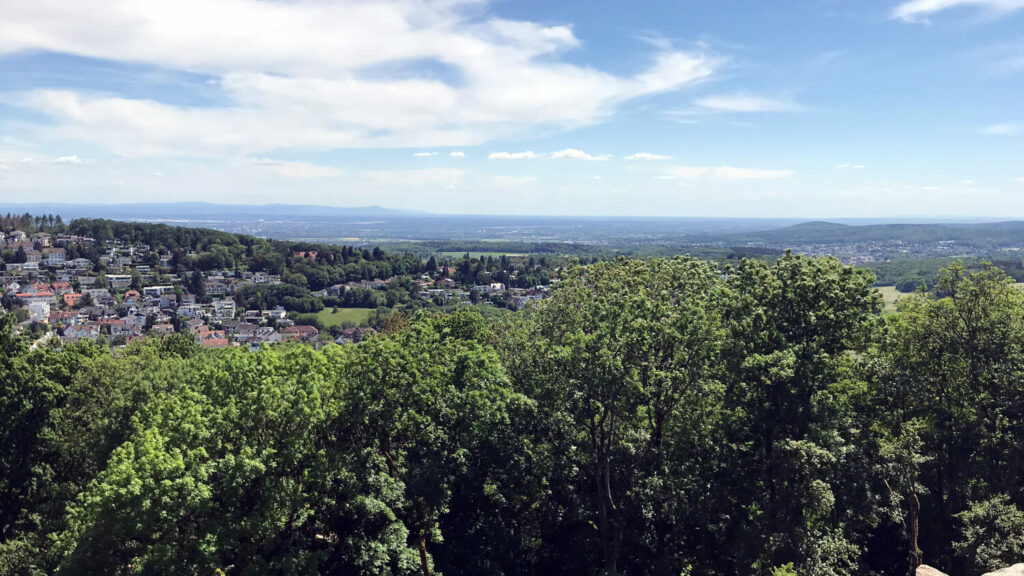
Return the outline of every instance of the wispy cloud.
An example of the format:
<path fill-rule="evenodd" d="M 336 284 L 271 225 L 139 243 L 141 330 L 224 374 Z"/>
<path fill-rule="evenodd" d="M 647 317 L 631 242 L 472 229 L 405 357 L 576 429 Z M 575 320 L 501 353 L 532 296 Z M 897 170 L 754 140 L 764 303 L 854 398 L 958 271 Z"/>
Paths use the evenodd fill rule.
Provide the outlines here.
<path fill-rule="evenodd" d="M 856 164 L 845 163 L 836 165 L 836 168 L 841 169 L 857 169 L 857 170 L 866 168 L 865 164 Z"/>
<path fill-rule="evenodd" d="M 724 165 L 715 167 L 707 166 L 677 166 L 670 169 L 666 175 L 673 177 L 686 180 L 709 179 L 729 181 L 770 180 L 788 178 L 796 175 L 795 171 L 783 169 L 774 169 L 770 170 L 733 167 Z"/>
<path fill-rule="evenodd" d="M 58 165 L 79 165 L 88 162 L 77 155 L 66 155 L 64 156 L 45 158 L 37 158 L 26 156 L 17 161 L 22 165 L 29 166 Z"/>
<path fill-rule="evenodd" d="M 50 162 L 53 164 L 81 164 L 83 161 L 79 156 L 75 155 L 71 155 L 69 156 L 63 156 L 55 158 Z"/>
<path fill-rule="evenodd" d="M 626 160 L 642 160 L 646 161 L 661 160 L 668 160 L 672 158 L 671 156 L 655 154 L 643 152 L 641 153 L 636 153 L 625 157 Z"/>
<path fill-rule="evenodd" d="M 265 158 L 249 159 L 249 164 L 257 169 L 270 172 L 284 177 L 298 179 L 306 179 L 323 178 L 340 176 L 342 173 L 339 169 L 306 162 L 284 161 Z"/>
<path fill-rule="evenodd" d="M 996 123 L 982 128 L 981 132 L 988 135 L 1006 136 L 1018 134 L 1021 130 L 1021 125 L 1017 123 L 1007 122 L 1002 123 Z"/>
<path fill-rule="evenodd" d="M 700 109 L 716 112 L 735 113 L 776 112 L 790 112 L 802 110 L 803 107 L 790 101 L 762 96 L 742 93 L 714 95 L 699 98 L 693 103 Z"/>
<path fill-rule="evenodd" d="M 491 159 L 510 160 L 519 159 L 535 159 L 540 157 L 532 151 L 525 151 L 523 152 L 518 152 L 514 153 L 506 152 L 498 152 L 489 154 L 488 158 Z"/>
<path fill-rule="evenodd" d="M 547 154 L 538 154 L 532 151 L 516 152 L 512 153 L 508 152 L 497 152 L 489 154 L 488 158 L 500 160 L 533 159 L 573 159 L 593 161 L 604 161 L 610 159 L 612 156 L 608 154 L 594 155 L 575 148 L 569 148 L 563 150 L 554 152 Z"/>
<path fill-rule="evenodd" d="M 553 159 L 574 159 L 592 161 L 605 161 L 611 158 L 610 154 L 593 155 L 578 149 L 570 148 L 552 153 L 549 157 Z"/>
<path fill-rule="evenodd" d="M 429 157 L 436 156 L 439 154 L 436 152 L 417 152 L 412 155 L 415 157 Z"/>
<path fill-rule="evenodd" d="M 1024 8 L 1024 0 L 911 0 L 898 5 L 890 13 L 892 18 L 914 23 L 929 23 L 928 16 L 949 9 L 961 7 L 972 6 L 984 8 L 997 15 L 1006 14 Z"/>
<path fill-rule="evenodd" d="M 83 141 L 104 146 L 124 156 L 169 155 L 203 156 L 264 154 L 275 150 L 470 146 L 539 129 L 570 129 L 606 121 L 625 103 L 638 98 L 677 91 L 714 77 L 724 60 L 703 46 L 681 51 L 667 44 L 651 48 L 647 66 L 619 75 L 565 58 L 564 53 L 582 45 L 571 27 L 496 17 L 478 1 L 272 2 L 261 0 L 226 0 L 216 3 L 188 0 L 172 15 L 161 0 L 89 3 L 50 0 L 26 2 L 4 1 L 0 30 L 0 56 L 28 52 L 47 52 L 210 76 L 208 86 L 224 104 L 198 107 L 82 90 L 33 90 L 7 98 L 10 102 L 49 117 L 35 128 L 54 139 Z M 373 75 L 396 62 L 423 62 L 452 70 L 452 75 L 425 76 L 414 72 Z"/>
<path fill-rule="evenodd" d="M 465 153 L 460 151 L 454 151 L 449 154 L 450 157 L 459 158 L 463 158 L 465 157 Z"/>
<path fill-rule="evenodd" d="M 444 187 L 458 185 L 466 175 L 466 171 L 454 169 L 434 168 L 426 169 L 392 170 L 374 170 L 363 173 L 365 178 L 376 183 L 388 186 L 401 188 L 414 186 L 419 187 L 427 186 Z"/>
<path fill-rule="evenodd" d="M 494 175 L 489 178 L 490 184 L 497 188 L 510 188 L 519 187 L 536 181 L 538 178 L 531 176 L 520 176 Z"/>

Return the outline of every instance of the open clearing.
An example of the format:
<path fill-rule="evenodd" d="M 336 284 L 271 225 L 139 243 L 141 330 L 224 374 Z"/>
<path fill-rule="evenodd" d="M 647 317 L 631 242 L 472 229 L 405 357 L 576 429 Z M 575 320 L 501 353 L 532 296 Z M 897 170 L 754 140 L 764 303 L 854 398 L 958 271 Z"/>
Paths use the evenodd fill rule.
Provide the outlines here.
<path fill-rule="evenodd" d="M 324 327 L 328 327 L 341 324 L 346 321 L 351 322 L 357 326 L 367 319 L 373 311 L 373 309 L 363 308 L 338 308 L 335 314 L 332 308 L 326 308 L 315 315 Z"/>
<path fill-rule="evenodd" d="M 497 252 L 479 252 L 469 251 L 470 258 L 484 258 L 489 257 L 499 258 L 504 255 L 511 257 L 516 257 L 525 256 L 525 253 Z M 452 251 L 440 252 L 436 253 L 438 256 L 459 258 L 463 256 L 468 252 L 464 251 L 458 252 Z"/>
<path fill-rule="evenodd" d="M 883 299 L 884 305 L 884 312 L 888 313 L 896 310 L 896 302 L 902 297 L 907 296 L 907 294 L 900 292 L 893 286 L 882 286 L 877 288 Z"/>

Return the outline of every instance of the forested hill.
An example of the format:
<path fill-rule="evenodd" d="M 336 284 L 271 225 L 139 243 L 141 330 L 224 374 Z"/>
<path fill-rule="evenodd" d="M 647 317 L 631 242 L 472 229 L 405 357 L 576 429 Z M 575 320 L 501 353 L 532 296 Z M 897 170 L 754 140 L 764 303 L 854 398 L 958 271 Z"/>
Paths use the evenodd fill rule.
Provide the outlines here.
<path fill-rule="evenodd" d="M 881 317 L 870 274 L 832 259 L 785 255 L 775 262 L 743 260 L 723 274 L 717 265 L 692 258 L 608 261 L 566 271 L 552 296 L 523 311 L 490 321 L 465 308 L 449 314 L 420 311 L 355 345 L 203 349 L 187 334 L 139 340 L 117 351 L 87 343 L 33 347 L 13 330 L 10 315 L 0 317 L 0 574 L 108 574 L 605 575 L 906 576 L 922 560 L 955 576 L 974 576 L 1021 559 L 1024 541 L 1024 295 L 996 268 L 970 274 L 957 265 L 940 275 L 935 293 L 908 295 L 895 313 Z"/>
<path fill-rule="evenodd" d="M 154 256 L 169 255 L 169 265 L 174 271 L 193 270 L 201 271 L 241 269 L 266 272 L 277 275 L 288 273 L 301 275 L 307 288 L 319 290 L 336 283 L 359 279 L 388 278 L 395 275 L 417 274 L 423 271 L 424 263 L 414 255 L 389 253 L 380 249 L 272 240 L 202 228 L 193 228 L 144 223 L 134 223 L 103 219 L 76 219 L 66 228 L 69 233 L 93 238 L 99 246 L 111 240 L 129 245 L 145 245 Z"/>
<path fill-rule="evenodd" d="M 982 249 L 1024 245 L 1024 221 L 1011 221 L 990 223 L 894 224 L 850 225 L 819 221 L 814 221 L 762 232 L 723 235 L 715 237 L 734 244 L 746 242 L 763 243 L 777 247 L 812 244 L 851 244 L 861 242 L 882 242 L 912 244 L 923 243 L 955 242 L 962 245 Z"/>

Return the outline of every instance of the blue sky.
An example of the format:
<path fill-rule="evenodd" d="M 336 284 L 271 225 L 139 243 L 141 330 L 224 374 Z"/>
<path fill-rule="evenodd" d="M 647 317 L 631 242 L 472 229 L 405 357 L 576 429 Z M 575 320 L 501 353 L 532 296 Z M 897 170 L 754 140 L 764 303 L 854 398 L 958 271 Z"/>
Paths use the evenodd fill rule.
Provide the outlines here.
<path fill-rule="evenodd" d="M 1024 217 L 1024 0 L 786 0 L 759 2 L 464 0 L 419 1 L 117 0 L 88 2 L 0 0 L 0 201 L 306 203 L 340 206 L 376 205 L 451 213 L 821 217 L 964 216 Z"/>

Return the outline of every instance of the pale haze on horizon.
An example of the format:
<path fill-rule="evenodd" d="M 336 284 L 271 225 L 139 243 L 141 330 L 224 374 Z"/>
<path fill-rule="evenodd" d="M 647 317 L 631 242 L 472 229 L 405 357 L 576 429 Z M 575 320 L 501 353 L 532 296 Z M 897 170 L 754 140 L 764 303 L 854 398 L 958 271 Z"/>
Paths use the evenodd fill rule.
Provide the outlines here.
<path fill-rule="evenodd" d="M 192 202 L 369 205 L 447 213 L 664 216 L 815 217 L 957 216 L 1024 217 L 1024 0 L 791 0 L 755 3 L 726 0 L 711 3 L 574 1 L 559 2 L 462 0 L 418 1 L 117 0 L 68 2 L 0 0 L 0 203 Z"/>

